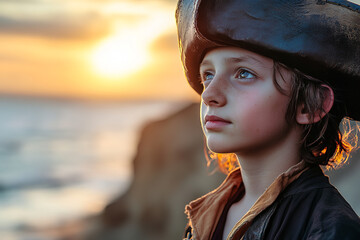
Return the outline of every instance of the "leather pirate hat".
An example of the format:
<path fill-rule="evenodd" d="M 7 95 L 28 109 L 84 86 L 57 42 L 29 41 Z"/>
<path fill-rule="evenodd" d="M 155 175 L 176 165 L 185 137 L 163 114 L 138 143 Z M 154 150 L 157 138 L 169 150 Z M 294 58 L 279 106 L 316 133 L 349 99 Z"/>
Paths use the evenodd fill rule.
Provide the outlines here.
<path fill-rule="evenodd" d="M 186 76 L 192 88 L 200 94 L 203 90 L 199 80 L 199 66 L 206 52 L 210 49 L 222 46 L 237 46 L 271 58 L 314 77 L 328 81 L 333 88 L 336 96 L 345 105 L 342 113 L 336 112 L 338 117 L 347 116 L 356 120 L 360 120 L 360 6 L 354 3 L 343 0 L 179 0 L 176 12 L 176 16 L 180 51 Z"/>

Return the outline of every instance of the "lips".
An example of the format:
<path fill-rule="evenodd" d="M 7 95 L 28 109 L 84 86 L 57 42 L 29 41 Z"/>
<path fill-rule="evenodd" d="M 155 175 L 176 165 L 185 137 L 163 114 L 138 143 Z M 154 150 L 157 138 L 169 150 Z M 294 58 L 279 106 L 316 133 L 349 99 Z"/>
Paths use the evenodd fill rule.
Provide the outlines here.
<path fill-rule="evenodd" d="M 227 120 L 217 116 L 213 115 L 206 115 L 205 118 L 205 128 L 208 130 L 212 130 L 217 131 L 215 130 L 220 130 L 224 127 L 230 124 L 231 124 L 231 122 Z"/>

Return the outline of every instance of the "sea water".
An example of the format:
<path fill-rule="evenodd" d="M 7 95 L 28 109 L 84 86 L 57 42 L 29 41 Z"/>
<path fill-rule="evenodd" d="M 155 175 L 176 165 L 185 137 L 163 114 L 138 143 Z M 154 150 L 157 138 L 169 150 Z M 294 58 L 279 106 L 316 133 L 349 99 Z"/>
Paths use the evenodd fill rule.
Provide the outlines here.
<path fill-rule="evenodd" d="M 134 155 L 138 138 L 138 132 L 142 125 L 151 120 L 161 118 L 182 107 L 185 103 L 177 103 L 165 101 L 107 102 L 98 102 L 0 97 L 0 239 L 31 239 L 20 233 L 22 229 L 44 228 L 58 225 L 70 220 L 99 213 L 108 202 L 126 190 L 132 177 L 132 169 L 131 160 Z"/>

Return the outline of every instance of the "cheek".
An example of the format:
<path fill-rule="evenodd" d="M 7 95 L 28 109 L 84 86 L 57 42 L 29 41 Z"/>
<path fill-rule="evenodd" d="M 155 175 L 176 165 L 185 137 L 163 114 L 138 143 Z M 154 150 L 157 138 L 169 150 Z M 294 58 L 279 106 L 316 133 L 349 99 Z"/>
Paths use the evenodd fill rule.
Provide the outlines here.
<path fill-rule="evenodd" d="M 263 95 L 260 97 L 252 96 L 246 106 L 243 106 L 244 113 L 241 117 L 241 121 L 246 129 L 250 129 L 254 132 L 252 133 L 257 135 L 266 134 L 273 131 L 277 131 L 281 129 L 286 123 L 285 115 L 287 107 L 288 97 L 282 95 L 278 95 L 265 97 Z"/>

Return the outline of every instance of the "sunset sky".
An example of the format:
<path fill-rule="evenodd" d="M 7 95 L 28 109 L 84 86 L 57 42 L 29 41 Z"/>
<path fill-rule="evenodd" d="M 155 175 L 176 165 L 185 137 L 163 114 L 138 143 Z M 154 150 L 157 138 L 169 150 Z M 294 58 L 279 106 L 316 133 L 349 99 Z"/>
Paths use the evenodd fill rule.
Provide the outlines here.
<path fill-rule="evenodd" d="M 177 0 L 0 0 L 0 94 L 6 94 L 86 98 L 115 99 L 134 98 L 199 99 L 186 83 L 181 64 L 178 50 L 174 14 Z M 353 0 L 353 2 L 360 3 L 360 0 Z"/>
<path fill-rule="evenodd" d="M 0 93 L 7 94 L 64 97 L 112 99 L 133 98 L 198 99 L 196 95 L 187 84 L 183 72 L 178 51 L 174 13 L 177 0 L 24 0 L 0 0 Z"/>

